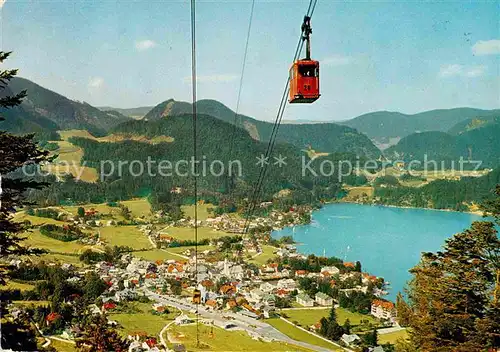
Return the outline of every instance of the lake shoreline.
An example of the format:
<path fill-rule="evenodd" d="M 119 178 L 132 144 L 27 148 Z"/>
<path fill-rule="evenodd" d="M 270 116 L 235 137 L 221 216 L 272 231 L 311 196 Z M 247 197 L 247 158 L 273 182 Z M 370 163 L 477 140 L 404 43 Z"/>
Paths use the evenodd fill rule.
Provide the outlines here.
<path fill-rule="evenodd" d="M 285 236 L 292 236 L 298 253 L 305 255 L 314 254 L 318 256 L 333 256 L 346 261 L 354 261 L 359 260 L 366 271 L 383 278 L 390 283 L 387 299 L 394 300 L 398 292 L 402 292 L 411 275 L 407 272 L 418 263 L 422 252 L 434 252 L 440 250 L 446 239 L 468 228 L 472 222 L 482 220 L 482 214 L 438 209 L 428 209 L 412 207 L 404 207 L 337 201 L 326 204 L 320 212 L 313 212 L 312 223 L 299 226 L 288 226 L 281 230 L 273 231 L 271 236 L 276 239 Z M 329 208 L 327 204 L 338 204 Z M 432 212 L 428 210 L 439 210 L 440 212 Z M 346 217 L 339 220 L 339 216 Z"/>
<path fill-rule="evenodd" d="M 483 216 L 483 212 L 481 211 L 461 211 L 450 209 L 441 209 L 425 207 L 404 206 L 394 205 L 383 204 L 373 203 L 362 203 L 354 201 L 348 201 L 338 200 L 340 201 L 336 201 L 325 203 L 325 205 L 330 204 L 355 204 L 371 206 L 376 206 L 392 208 L 409 209 L 416 209 L 429 210 L 447 212 L 459 213 L 470 214 L 481 216 Z"/>

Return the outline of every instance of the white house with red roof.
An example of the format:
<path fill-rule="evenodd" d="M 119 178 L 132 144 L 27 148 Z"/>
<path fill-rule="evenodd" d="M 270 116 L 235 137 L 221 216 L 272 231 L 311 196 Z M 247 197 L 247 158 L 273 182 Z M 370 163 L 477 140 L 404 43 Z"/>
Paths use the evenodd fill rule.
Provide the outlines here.
<path fill-rule="evenodd" d="M 380 319 L 384 319 L 394 321 L 394 320 L 396 316 L 396 311 L 394 303 L 387 301 L 379 299 L 376 299 L 372 301 L 371 308 L 371 314 L 375 317 Z"/>

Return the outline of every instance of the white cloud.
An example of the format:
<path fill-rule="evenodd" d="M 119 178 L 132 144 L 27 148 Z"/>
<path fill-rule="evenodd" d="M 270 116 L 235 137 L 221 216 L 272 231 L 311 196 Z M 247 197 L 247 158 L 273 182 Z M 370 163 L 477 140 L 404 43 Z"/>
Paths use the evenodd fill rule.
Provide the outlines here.
<path fill-rule="evenodd" d="M 458 64 L 453 64 L 447 66 L 441 67 L 439 74 L 440 77 L 450 77 L 460 75 L 463 73 L 463 66 Z"/>
<path fill-rule="evenodd" d="M 454 77 L 458 76 L 460 77 L 475 78 L 483 75 L 487 71 L 487 67 L 483 65 L 479 66 L 468 66 L 457 64 L 453 64 L 441 67 L 439 74 L 439 76 L 443 78 Z"/>
<path fill-rule="evenodd" d="M 500 39 L 494 39 L 492 40 L 487 40 L 485 41 L 481 40 L 475 43 L 472 47 L 472 51 L 474 55 L 491 55 L 500 54 Z"/>
<path fill-rule="evenodd" d="M 98 89 L 102 87 L 104 83 L 104 79 L 101 77 L 91 77 L 88 83 L 88 86 L 89 88 Z"/>
<path fill-rule="evenodd" d="M 213 75 L 198 75 L 197 78 L 197 83 L 220 83 L 229 82 L 238 79 L 239 77 L 238 75 L 226 74 L 217 74 Z M 189 83 L 191 82 L 191 78 L 192 77 L 188 76 L 183 78 L 184 82 Z"/>
<path fill-rule="evenodd" d="M 467 77 L 473 78 L 476 77 L 482 76 L 486 71 L 487 67 L 485 66 L 474 66 L 476 67 L 471 67 L 466 70 L 465 75 Z"/>
<path fill-rule="evenodd" d="M 148 39 L 144 40 L 135 42 L 135 46 L 138 51 L 144 51 L 155 47 L 156 45 L 157 47 L 157 43 L 152 40 Z"/>
<path fill-rule="evenodd" d="M 0 0 L 0 9 L 1 9 L 6 1 L 7 0 Z"/>
<path fill-rule="evenodd" d="M 352 57 L 339 55 L 332 55 L 334 56 L 327 57 L 320 61 L 320 65 L 321 64 L 329 66 L 343 66 L 352 63 Z"/>

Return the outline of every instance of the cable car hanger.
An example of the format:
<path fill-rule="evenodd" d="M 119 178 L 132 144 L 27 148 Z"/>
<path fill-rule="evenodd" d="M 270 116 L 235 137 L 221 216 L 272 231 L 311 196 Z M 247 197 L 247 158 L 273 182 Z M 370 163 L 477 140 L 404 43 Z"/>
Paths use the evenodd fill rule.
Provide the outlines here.
<path fill-rule="evenodd" d="M 301 28 L 302 32 L 302 41 L 306 43 L 306 56 L 304 59 L 296 60 L 292 65 L 290 69 L 290 74 L 289 81 L 290 85 L 289 98 L 289 103 L 311 103 L 315 101 L 320 97 L 319 88 L 319 62 L 311 59 L 311 52 L 310 37 L 312 33 L 311 22 L 311 17 L 307 15 L 304 18 Z"/>
<path fill-rule="evenodd" d="M 311 17 L 306 15 L 304 18 L 303 23 L 301 27 L 302 31 L 302 40 L 306 42 L 306 60 L 311 60 L 310 55 L 310 36 L 312 33 L 312 29 L 310 23 Z"/>

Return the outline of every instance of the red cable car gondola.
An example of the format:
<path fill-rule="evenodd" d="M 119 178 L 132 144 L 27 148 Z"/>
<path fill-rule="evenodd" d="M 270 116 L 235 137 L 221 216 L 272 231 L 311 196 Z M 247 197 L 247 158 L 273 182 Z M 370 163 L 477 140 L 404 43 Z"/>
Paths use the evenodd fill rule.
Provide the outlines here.
<path fill-rule="evenodd" d="M 290 69 L 290 74 L 289 81 L 290 85 L 289 98 L 289 103 L 311 103 L 315 101 L 320 97 L 319 88 L 319 62 L 310 58 L 310 35 L 312 31 L 310 24 L 310 17 L 305 15 L 302 27 L 302 38 L 306 43 L 306 59 L 295 60 Z"/>

